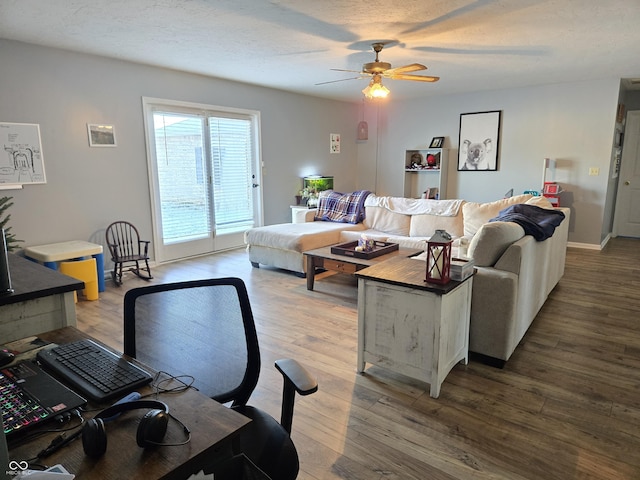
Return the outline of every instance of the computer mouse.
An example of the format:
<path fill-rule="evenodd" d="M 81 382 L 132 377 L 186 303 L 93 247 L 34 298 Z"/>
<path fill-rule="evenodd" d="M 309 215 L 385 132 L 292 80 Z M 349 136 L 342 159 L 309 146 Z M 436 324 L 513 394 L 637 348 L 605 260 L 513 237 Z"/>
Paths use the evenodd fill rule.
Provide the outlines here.
<path fill-rule="evenodd" d="M 12 362 L 15 357 L 15 356 L 12 352 L 5 348 L 0 348 L 0 367 L 8 364 Z"/>

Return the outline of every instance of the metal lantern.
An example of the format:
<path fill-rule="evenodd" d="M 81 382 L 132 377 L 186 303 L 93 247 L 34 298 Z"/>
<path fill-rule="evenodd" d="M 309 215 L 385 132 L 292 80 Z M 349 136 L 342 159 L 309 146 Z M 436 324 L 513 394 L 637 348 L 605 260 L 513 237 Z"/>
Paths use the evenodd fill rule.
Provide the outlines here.
<path fill-rule="evenodd" d="M 450 280 L 451 249 L 452 243 L 452 237 L 444 230 L 437 230 L 427 242 L 426 282 L 441 284 L 447 284 Z"/>

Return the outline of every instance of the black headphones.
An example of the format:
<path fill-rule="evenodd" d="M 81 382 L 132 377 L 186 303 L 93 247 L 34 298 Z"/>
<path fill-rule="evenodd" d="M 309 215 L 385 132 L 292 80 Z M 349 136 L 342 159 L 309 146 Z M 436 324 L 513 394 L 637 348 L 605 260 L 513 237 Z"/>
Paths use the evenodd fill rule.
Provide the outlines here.
<path fill-rule="evenodd" d="M 166 432 L 170 415 L 168 406 L 164 402 L 149 400 L 138 400 L 114 405 L 100 412 L 93 418 L 87 421 L 81 431 L 83 448 L 86 455 L 92 458 L 98 458 L 106 452 L 107 444 L 107 438 L 105 426 L 105 422 L 123 412 L 144 408 L 151 409 L 141 419 L 137 430 L 136 439 L 138 446 L 145 448 L 153 446 L 163 445 L 162 440 Z"/>

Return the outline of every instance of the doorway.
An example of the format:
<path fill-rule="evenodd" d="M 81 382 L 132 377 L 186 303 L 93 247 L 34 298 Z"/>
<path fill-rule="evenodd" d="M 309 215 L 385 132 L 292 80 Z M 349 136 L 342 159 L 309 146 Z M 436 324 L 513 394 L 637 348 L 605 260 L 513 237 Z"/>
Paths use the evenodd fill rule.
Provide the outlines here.
<path fill-rule="evenodd" d="M 259 174 L 259 116 L 258 112 L 189 104 L 152 99 L 144 99 L 149 174 L 151 191 L 155 255 L 158 263 L 244 246 L 244 231 L 261 223 L 261 200 Z"/>
<path fill-rule="evenodd" d="M 640 238 L 640 115 L 640 111 L 628 111 L 626 120 L 625 134 L 621 160 L 614 221 L 614 235 L 628 237 Z"/>

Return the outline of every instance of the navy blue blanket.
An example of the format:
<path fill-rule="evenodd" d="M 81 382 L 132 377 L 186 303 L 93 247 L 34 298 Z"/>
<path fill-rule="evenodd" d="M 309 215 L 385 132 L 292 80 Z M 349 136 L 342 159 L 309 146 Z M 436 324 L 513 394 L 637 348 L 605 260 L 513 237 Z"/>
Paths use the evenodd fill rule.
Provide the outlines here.
<path fill-rule="evenodd" d="M 522 226 L 527 235 L 532 235 L 536 240 L 541 241 L 552 236 L 557 226 L 559 226 L 565 217 L 564 213 L 558 210 L 551 210 L 528 204 L 515 204 L 500 211 L 497 216 L 489 220 L 489 222 L 499 221 L 516 223 Z"/>

